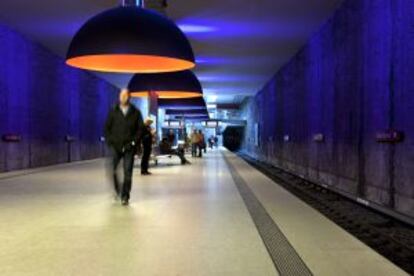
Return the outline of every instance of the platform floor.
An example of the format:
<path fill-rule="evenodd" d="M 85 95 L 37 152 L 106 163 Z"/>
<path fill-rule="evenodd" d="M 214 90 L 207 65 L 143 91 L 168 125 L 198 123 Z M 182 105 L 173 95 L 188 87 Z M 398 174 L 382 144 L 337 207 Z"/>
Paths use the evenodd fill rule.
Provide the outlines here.
<path fill-rule="evenodd" d="M 294 268 L 282 264 L 296 266 L 295 262 L 314 275 L 406 275 L 404 272 L 347 233 L 313 209 L 283 189 L 235 155 L 225 150 L 210 151 L 203 159 L 192 159 L 192 166 L 180 166 L 178 160 L 163 160 L 158 167 L 152 169 L 153 175 L 141 177 L 138 168 L 134 174 L 134 183 L 130 207 L 124 207 L 112 201 L 110 185 L 105 175 L 104 160 L 99 160 L 63 165 L 42 169 L 16 173 L 0 174 L 0 275 L 228 275 L 301 275 Z M 276 226 L 280 233 L 273 232 Z"/>

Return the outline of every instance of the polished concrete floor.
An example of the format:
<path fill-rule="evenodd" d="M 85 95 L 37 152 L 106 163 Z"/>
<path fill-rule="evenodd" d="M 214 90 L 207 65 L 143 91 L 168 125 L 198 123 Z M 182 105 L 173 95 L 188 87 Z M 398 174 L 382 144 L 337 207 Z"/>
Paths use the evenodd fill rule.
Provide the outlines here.
<path fill-rule="evenodd" d="M 224 150 L 210 151 L 203 159 L 193 159 L 191 166 L 180 166 L 178 160 L 162 160 L 159 166 L 152 169 L 153 175 L 141 177 L 138 168 L 134 174 L 134 183 L 130 207 L 123 207 L 112 199 L 110 185 L 105 175 L 104 160 L 96 160 L 16 173 L 0 174 L 0 275 L 278 275 L 278 268 L 272 259 L 240 194 L 228 166 L 229 163 L 249 187 L 300 257 L 314 275 L 406 275 L 402 271 L 354 238 L 313 209 L 290 194 L 236 156 Z"/>

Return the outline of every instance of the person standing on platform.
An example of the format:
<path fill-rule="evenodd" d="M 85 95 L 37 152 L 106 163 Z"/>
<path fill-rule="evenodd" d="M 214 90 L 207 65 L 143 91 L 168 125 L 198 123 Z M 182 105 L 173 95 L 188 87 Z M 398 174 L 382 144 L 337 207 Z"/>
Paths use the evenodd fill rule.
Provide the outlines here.
<path fill-rule="evenodd" d="M 214 145 L 214 138 L 212 135 L 208 140 L 210 149 L 213 149 Z"/>
<path fill-rule="evenodd" d="M 192 153 L 192 157 L 197 157 L 197 151 L 199 143 L 199 134 L 198 134 L 196 129 L 194 129 L 192 134 L 191 135 L 191 139 Z"/>
<path fill-rule="evenodd" d="M 141 162 L 141 174 L 144 175 L 148 175 L 152 174 L 148 171 L 149 165 L 149 160 L 151 155 L 153 140 L 153 131 L 151 127 L 153 121 L 151 118 L 147 118 L 144 123 L 144 126 L 142 132 L 142 138 L 143 154 Z"/>
<path fill-rule="evenodd" d="M 141 112 L 130 103 L 130 92 L 123 89 L 119 95 L 119 103 L 112 109 L 108 115 L 105 126 L 105 139 L 112 152 L 111 173 L 113 177 L 113 183 L 117 199 L 121 199 L 123 205 L 128 205 L 129 201 L 132 182 L 132 176 L 134 160 L 135 155 L 140 144 L 140 139 L 142 127 L 142 117 Z M 118 179 L 117 170 L 119 164 L 123 159 L 124 182 L 122 186 L 120 184 Z"/>
<path fill-rule="evenodd" d="M 205 153 L 206 144 L 204 135 L 202 131 L 203 130 L 199 130 L 198 137 L 198 146 L 199 150 L 198 157 L 202 158 L 202 154 L 203 150 Z"/>

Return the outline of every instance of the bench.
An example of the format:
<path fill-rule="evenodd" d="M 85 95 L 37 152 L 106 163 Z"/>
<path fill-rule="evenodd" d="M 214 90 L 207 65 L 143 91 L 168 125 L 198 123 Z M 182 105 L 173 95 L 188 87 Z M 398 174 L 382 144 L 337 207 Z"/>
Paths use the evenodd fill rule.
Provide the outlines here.
<path fill-rule="evenodd" d="M 176 157 L 176 158 L 180 159 L 179 156 L 178 156 L 174 154 L 161 154 L 158 146 L 157 146 L 153 148 L 152 154 L 150 158 L 150 161 L 154 161 L 154 164 L 157 165 L 158 165 L 158 160 L 161 159 L 165 159 L 167 158 L 172 159 L 172 157 Z"/>

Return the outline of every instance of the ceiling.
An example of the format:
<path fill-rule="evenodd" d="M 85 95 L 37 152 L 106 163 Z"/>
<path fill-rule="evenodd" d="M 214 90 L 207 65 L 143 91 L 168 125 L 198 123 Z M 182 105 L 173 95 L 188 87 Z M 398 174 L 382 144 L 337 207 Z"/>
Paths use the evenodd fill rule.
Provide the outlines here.
<path fill-rule="evenodd" d="M 342 0 L 256 0 L 252 1 L 240 0 L 168 0 L 167 15 L 175 20 L 187 34 L 194 48 L 198 64 L 195 71 L 202 83 L 207 102 L 230 103 L 237 103 L 247 95 L 253 95 L 258 92 L 280 67 L 288 61 L 335 10 Z M 117 5 L 120 1 L 114 0 L 39 0 L 35 1 L 19 0 L 0 0 L 0 20 L 32 39 L 39 42 L 60 56 L 64 57 L 71 38 L 84 21 L 100 11 Z M 97 74 L 121 88 L 126 87 L 131 75 L 117 74 Z"/>

